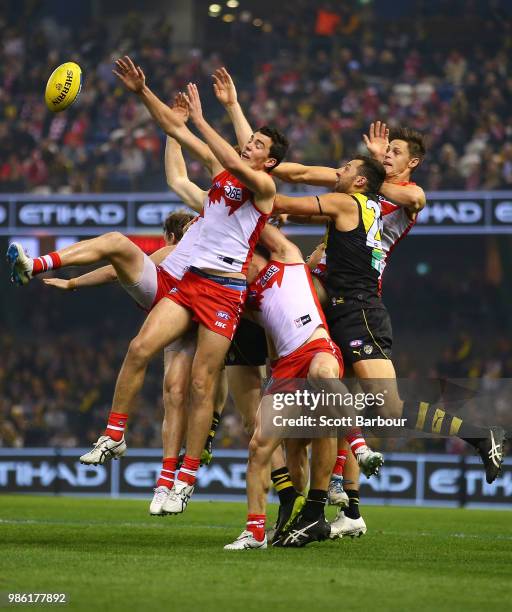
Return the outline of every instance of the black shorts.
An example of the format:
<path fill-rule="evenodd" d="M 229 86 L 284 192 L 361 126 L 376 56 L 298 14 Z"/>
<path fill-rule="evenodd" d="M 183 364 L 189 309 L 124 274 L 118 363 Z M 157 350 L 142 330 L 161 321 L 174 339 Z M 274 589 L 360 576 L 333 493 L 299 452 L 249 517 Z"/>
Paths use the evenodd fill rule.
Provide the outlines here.
<path fill-rule="evenodd" d="M 260 366 L 265 365 L 267 357 L 267 345 L 265 332 L 261 326 L 245 318 L 242 318 L 236 331 L 225 361 L 226 366 L 240 365 L 245 366 Z"/>
<path fill-rule="evenodd" d="M 389 314 L 384 306 L 353 309 L 336 318 L 334 321 L 329 321 L 329 328 L 332 339 L 340 347 L 345 364 L 349 365 L 362 360 L 377 359 L 390 359 L 392 354 L 392 329 Z"/>

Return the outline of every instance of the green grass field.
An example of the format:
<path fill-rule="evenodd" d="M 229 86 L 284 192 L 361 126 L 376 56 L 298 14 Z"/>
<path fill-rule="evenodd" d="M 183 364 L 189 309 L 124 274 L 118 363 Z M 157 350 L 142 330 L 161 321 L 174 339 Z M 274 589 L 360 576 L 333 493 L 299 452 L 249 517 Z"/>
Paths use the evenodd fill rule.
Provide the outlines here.
<path fill-rule="evenodd" d="M 302 549 L 268 549 L 264 551 L 223 551 L 223 545 L 236 537 L 243 527 L 245 508 L 244 504 L 192 502 L 184 516 L 149 518 L 145 501 L 86 499 L 3 495 L 0 500 L 0 591 L 5 592 L 69 592 L 67 609 L 221 611 L 328 610 L 459 610 L 508 609 L 512 600 L 512 516 L 511 512 L 375 507 L 364 508 L 369 531 L 366 537 L 314 544 Z"/>

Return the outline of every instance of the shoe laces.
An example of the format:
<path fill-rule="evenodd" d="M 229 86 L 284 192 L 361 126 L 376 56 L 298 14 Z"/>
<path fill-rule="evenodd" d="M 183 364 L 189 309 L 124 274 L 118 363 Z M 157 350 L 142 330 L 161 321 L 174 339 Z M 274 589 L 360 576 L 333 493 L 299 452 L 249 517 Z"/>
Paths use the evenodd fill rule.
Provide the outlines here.
<path fill-rule="evenodd" d="M 491 447 L 488 453 L 489 458 L 498 469 L 501 465 L 503 458 L 503 453 L 502 444 L 496 444 L 492 430 L 490 433 L 491 439 Z"/>
<path fill-rule="evenodd" d="M 161 486 L 154 489 L 155 494 L 154 501 L 159 502 L 163 501 L 167 497 L 169 493 L 168 488 L 164 486 Z"/>

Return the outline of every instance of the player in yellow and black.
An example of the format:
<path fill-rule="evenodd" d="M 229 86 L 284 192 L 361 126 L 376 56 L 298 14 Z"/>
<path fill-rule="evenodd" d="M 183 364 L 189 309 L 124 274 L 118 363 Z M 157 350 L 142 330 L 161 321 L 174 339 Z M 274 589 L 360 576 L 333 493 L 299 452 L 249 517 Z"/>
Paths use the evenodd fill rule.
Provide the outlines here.
<path fill-rule="evenodd" d="M 338 170 L 310 167 L 309 174 L 319 173 L 320 178 L 306 181 L 310 184 L 321 184 L 326 170 L 336 173 L 334 192 L 320 196 L 294 198 L 280 195 L 276 197 L 274 214 L 285 213 L 304 216 L 325 216 L 329 224 L 326 244 L 327 270 L 325 284 L 329 298 L 326 314 L 332 339 L 339 345 L 345 361 L 351 365 L 364 391 L 375 391 L 371 384 L 381 385 L 386 383 L 387 400 L 386 404 L 387 416 L 402 417 L 407 420 L 406 428 L 448 436 L 458 436 L 475 448 L 483 461 L 488 483 L 493 482 L 499 473 L 505 453 L 505 437 L 503 429 L 498 427 L 485 428 L 473 426 L 462 419 L 445 411 L 442 406 L 419 401 L 402 401 L 399 396 L 393 364 L 390 358 L 392 341 L 391 326 L 389 316 L 380 296 L 380 278 L 385 261 L 382 246 L 382 226 L 381 209 L 377 195 L 386 176 L 384 167 L 376 160 L 362 156 L 352 160 Z"/>
<path fill-rule="evenodd" d="M 325 283 L 329 299 L 325 312 L 330 331 L 341 350 L 345 362 L 351 365 L 356 361 L 374 358 L 386 359 L 390 357 L 392 341 L 390 318 L 380 298 L 379 282 L 384 254 L 381 245 L 382 221 L 377 194 L 385 177 L 385 170 L 381 163 L 369 157 L 359 156 L 350 161 L 337 171 L 336 192 L 316 197 L 292 198 L 277 194 L 274 212 L 286 211 L 295 215 L 325 215 L 329 223 L 326 238 L 327 272 Z"/>

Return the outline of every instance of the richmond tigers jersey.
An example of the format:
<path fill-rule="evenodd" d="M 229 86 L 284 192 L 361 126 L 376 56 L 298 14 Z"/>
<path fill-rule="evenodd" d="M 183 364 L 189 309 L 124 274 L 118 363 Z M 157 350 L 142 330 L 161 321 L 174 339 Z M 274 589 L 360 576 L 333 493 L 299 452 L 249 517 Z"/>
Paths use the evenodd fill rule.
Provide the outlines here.
<path fill-rule="evenodd" d="M 380 301 L 380 277 L 383 269 L 384 253 L 382 246 L 382 222 L 381 209 L 376 195 L 356 193 L 352 195 L 354 201 L 358 208 L 359 220 L 357 227 L 350 231 L 343 231 L 337 230 L 334 221 L 329 221 L 326 237 L 326 254 L 327 274 L 325 280 L 326 289 L 333 305 L 342 304 L 349 302 L 357 302 L 359 306 L 366 306 Z"/>
<path fill-rule="evenodd" d="M 223 171 L 213 179 L 213 184 L 205 199 L 203 210 L 204 221 L 201 226 L 201 231 L 195 245 L 190 265 L 200 268 L 208 268 L 223 272 L 246 272 L 256 244 L 267 219 L 269 215 L 259 210 L 254 203 L 254 194 L 234 176 L 227 171 Z"/>
<path fill-rule="evenodd" d="M 271 260 L 250 285 L 249 290 L 247 304 L 255 314 L 258 322 L 263 326 L 270 336 L 274 344 L 279 358 L 283 357 L 291 353 L 304 344 L 316 329 L 320 325 L 327 327 L 323 314 L 314 289 L 308 267 L 304 263 L 288 264 Z"/>

